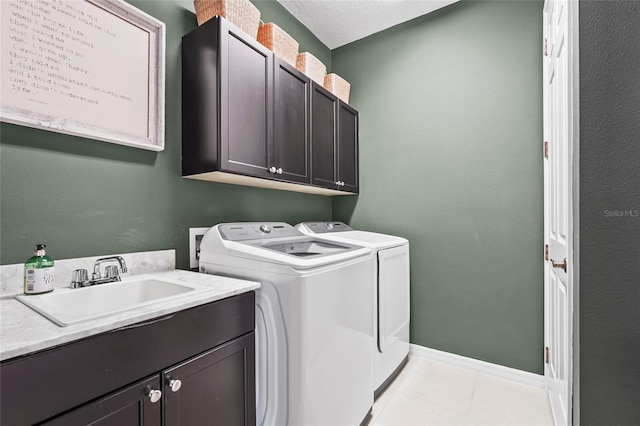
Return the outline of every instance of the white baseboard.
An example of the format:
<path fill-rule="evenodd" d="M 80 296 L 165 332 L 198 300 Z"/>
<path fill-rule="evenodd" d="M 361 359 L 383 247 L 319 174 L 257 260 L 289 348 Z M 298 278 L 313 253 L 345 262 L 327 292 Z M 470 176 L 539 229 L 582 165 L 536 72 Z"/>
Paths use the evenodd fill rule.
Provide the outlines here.
<path fill-rule="evenodd" d="M 434 349 L 414 344 L 410 344 L 410 353 L 413 355 L 473 370 L 477 372 L 495 376 L 544 389 L 545 385 L 544 376 L 512 368 L 475 359 Z"/>

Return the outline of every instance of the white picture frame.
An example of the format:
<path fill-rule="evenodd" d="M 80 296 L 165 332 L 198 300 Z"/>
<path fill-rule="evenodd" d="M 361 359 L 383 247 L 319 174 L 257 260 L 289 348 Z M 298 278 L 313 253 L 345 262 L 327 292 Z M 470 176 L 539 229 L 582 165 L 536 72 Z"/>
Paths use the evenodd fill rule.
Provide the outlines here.
<path fill-rule="evenodd" d="M 1 0 L 0 5 L 0 21 L 3 50 L 0 65 L 0 121 L 155 151 L 164 150 L 165 128 L 165 43 L 166 31 L 164 23 L 121 0 L 53 0 L 46 2 L 23 2 L 11 0 Z"/>

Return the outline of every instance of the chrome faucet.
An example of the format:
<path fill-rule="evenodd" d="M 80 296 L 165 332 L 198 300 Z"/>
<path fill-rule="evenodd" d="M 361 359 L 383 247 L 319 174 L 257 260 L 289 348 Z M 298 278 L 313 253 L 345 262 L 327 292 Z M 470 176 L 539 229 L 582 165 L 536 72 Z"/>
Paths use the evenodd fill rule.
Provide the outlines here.
<path fill-rule="evenodd" d="M 121 256 L 109 256 L 111 257 L 100 258 L 95 261 L 92 275 L 90 281 L 88 278 L 88 274 L 86 269 L 79 269 L 73 271 L 71 282 L 69 286 L 71 288 L 77 288 L 101 284 L 121 281 L 120 273 L 127 273 L 127 268 L 126 263 Z M 100 265 L 112 261 L 119 263 L 119 270 L 117 266 L 113 265 L 106 266 L 104 272 L 104 278 L 100 271 Z"/>
<path fill-rule="evenodd" d="M 120 268 L 120 272 L 125 273 L 127 272 L 127 268 L 124 259 L 120 256 L 113 256 L 97 259 L 94 264 L 94 268 L 92 276 L 92 280 L 101 279 L 100 266 L 102 264 L 111 261 L 118 261 Z M 121 281 L 117 269 L 112 269 L 106 266 L 105 271 L 105 277 L 109 277 L 110 274 L 113 274 L 113 271 L 115 270 L 115 274 L 117 278 L 115 281 Z"/>

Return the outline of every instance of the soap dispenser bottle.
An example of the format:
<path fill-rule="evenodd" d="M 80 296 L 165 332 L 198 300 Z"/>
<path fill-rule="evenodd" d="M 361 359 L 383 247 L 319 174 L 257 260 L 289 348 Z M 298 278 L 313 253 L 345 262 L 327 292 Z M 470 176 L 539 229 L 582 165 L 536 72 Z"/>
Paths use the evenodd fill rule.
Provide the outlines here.
<path fill-rule="evenodd" d="M 37 244 L 34 255 L 25 262 L 24 277 L 24 294 L 37 294 L 49 292 L 54 290 L 54 260 L 47 256 L 46 257 L 45 244 Z"/>

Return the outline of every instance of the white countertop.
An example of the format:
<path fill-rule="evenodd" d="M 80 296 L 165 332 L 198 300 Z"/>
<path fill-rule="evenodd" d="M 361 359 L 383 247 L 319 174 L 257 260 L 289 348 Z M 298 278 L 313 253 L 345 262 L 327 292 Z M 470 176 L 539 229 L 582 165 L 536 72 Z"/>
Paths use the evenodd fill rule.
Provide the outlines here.
<path fill-rule="evenodd" d="M 133 310 L 109 316 L 62 328 L 9 295 L 0 298 L 0 360 L 4 361 L 14 357 L 53 347 L 76 340 L 136 323 L 229 297 L 259 288 L 261 284 L 257 282 L 180 270 L 171 270 L 162 272 L 155 272 L 153 275 L 211 287 L 211 291 L 198 292 L 192 295 L 186 295 Z"/>

